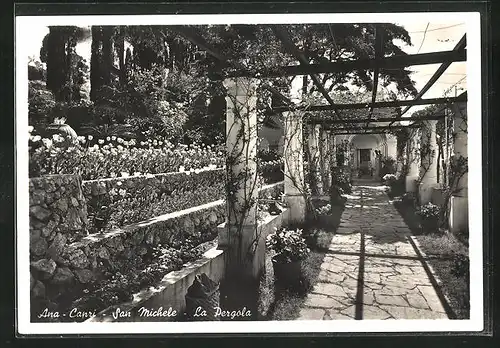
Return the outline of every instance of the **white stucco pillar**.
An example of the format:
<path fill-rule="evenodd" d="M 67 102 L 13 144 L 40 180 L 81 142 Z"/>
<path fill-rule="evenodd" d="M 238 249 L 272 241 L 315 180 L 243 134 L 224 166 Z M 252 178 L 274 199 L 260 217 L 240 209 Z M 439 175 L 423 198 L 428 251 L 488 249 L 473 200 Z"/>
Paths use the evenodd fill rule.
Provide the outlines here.
<path fill-rule="evenodd" d="M 456 232 L 467 229 L 468 225 L 468 174 L 465 173 L 458 182 L 456 188 L 456 192 L 452 195 L 450 205 L 449 224 L 451 232 Z M 452 111 L 454 111 L 453 118 L 453 130 L 454 134 L 453 149 L 453 157 L 456 159 L 461 157 L 466 158 L 468 157 L 467 144 L 467 120 L 466 109 L 460 110 L 459 104 L 456 104 Z"/>
<path fill-rule="evenodd" d="M 289 210 L 288 221 L 291 223 L 299 223 L 304 222 L 306 214 L 305 189 L 305 182 L 303 166 L 304 162 L 303 157 L 303 128 L 302 115 L 297 112 L 287 111 L 283 113 L 284 125 L 284 188 L 285 200 Z"/>
<path fill-rule="evenodd" d="M 337 152 L 336 139 L 336 135 L 331 132 L 328 133 L 329 141 L 330 161 L 330 169 L 336 167 L 337 165 L 336 150 Z M 330 180 L 332 176 L 330 173 Z"/>
<path fill-rule="evenodd" d="M 420 162 L 420 142 L 421 134 L 418 128 L 413 134 L 413 135 L 408 141 L 407 145 L 408 167 L 408 174 L 405 180 L 406 188 L 406 192 L 410 192 L 417 193 L 417 182 L 419 178 Z"/>
<path fill-rule="evenodd" d="M 425 130 L 422 135 L 422 146 L 426 150 L 422 159 L 421 160 L 421 180 L 419 190 L 420 201 L 422 205 L 431 202 L 433 189 L 437 186 L 437 156 L 438 150 L 436 138 L 436 128 L 437 120 L 427 121 L 427 124 Z M 427 148 L 424 147 L 428 144 Z"/>
<path fill-rule="evenodd" d="M 318 195 L 322 194 L 321 168 L 320 156 L 320 152 L 319 150 L 320 146 L 319 142 L 320 138 L 320 125 L 309 125 L 309 133 L 308 142 L 310 157 L 309 169 L 311 177 L 312 185 L 313 195 Z"/>
<path fill-rule="evenodd" d="M 320 150 L 321 173 L 323 193 L 327 194 L 331 185 L 331 173 L 330 154 L 329 135 L 328 131 L 322 127 L 321 129 L 320 140 L 321 138 L 320 145 L 321 143 Z"/>
<path fill-rule="evenodd" d="M 387 157 L 391 157 L 395 160 L 397 160 L 397 139 L 395 135 L 390 134 L 386 134 L 387 152 Z"/>
<path fill-rule="evenodd" d="M 257 117 L 256 108 L 257 96 L 256 92 L 257 80 L 249 78 L 235 78 L 223 80 L 228 92 L 226 99 L 227 106 L 226 113 L 227 182 L 228 186 L 227 203 L 227 221 L 225 227 L 219 231 L 219 246 L 226 249 L 226 275 L 233 275 L 238 273 L 243 276 L 254 275 L 260 271 L 254 268 L 254 261 L 252 257 L 256 251 L 251 249 L 258 237 L 256 233 L 257 228 L 256 211 L 258 194 L 257 177 Z"/>

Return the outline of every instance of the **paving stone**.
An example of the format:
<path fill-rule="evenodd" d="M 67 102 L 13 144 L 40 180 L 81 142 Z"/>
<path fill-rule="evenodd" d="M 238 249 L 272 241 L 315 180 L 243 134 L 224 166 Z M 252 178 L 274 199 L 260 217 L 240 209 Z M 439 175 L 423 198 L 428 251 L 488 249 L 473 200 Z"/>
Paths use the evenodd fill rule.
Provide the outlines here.
<path fill-rule="evenodd" d="M 341 284 L 344 288 L 346 287 L 350 289 L 357 289 L 359 284 L 358 285 L 358 280 L 348 276 L 348 277 L 345 278 L 344 281 L 343 280 Z"/>
<path fill-rule="evenodd" d="M 365 289 L 363 293 L 363 304 L 372 305 L 375 301 L 374 293 L 373 291 L 368 289 L 368 290 Z"/>
<path fill-rule="evenodd" d="M 398 306 L 408 306 L 408 304 L 402 296 L 398 295 L 384 295 L 376 293 L 375 294 L 375 298 L 376 302 L 380 304 Z"/>
<path fill-rule="evenodd" d="M 342 308 L 346 306 L 332 298 L 323 295 L 313 294 L 309 294 L 304 304 L 309 307 L 326 308 Z"/>
<path fill-rule="evenodd" d="M 386 311 L 395 319 L 448 319 L 446 314 L 423 309 L 419 309 L 408 307 L 404 307 L 388 306 L 382 305 L 379 307 Z"/>
<path fill-rule="evenodd" d="M 322 320 L 326 312 L 322 309 L 312 308 L 305 307 L 300 310 L 298 320 Z"/>
<path fill-rule="evenodd" d="M 355 318 L 356 311 L 357 305 L 352 305 L 340 311 L 340 314 L 345 315 L 351 318 Z"/>
<path fill-rule="evenodd" d="M 334 310 L 329 310 L 327 316 L 328 314 L 328 319 L 333 320 L 352 320 L 355 318 L 346 315 Z"/>
<path fill-rule="evenodd" d="M 312 291 L 314 293 L 333 296 L 344 297 L 348 297 L 346 293 L 343 288 L 339 285 L 330 283 L 317 283 L 314 287 Z"/>
<path fill-rule="evenodd" d="M 333 273 L 333 272 L 322 269 L 320 272 L 318 276 L 318 280 L 321 282 L 332 283 L 340 283 L 344 280 L 346 276 L 345 273 Z"/>
<path fill-rule="evenodd" d="M 363 307 L 363 315 L 362 319 L 365 320 L 382 320 L 391 318 L 391 315 L 382 309 L 378 307 L 374 306 L 366 305 L 364 306 Z"/>
<path fill-rule="evenodd" d="M 425 299 L 422 295 L 418 294 L 410 293 L 406 295 L 407 300 L 411 307 L 423 309 L 429 309 L 429 307 Z"/>
<path fill-rule="evenodd" d="M 417 287 L 421 294 L 422 294 L 431 310 L 444 313 L 445 311 L 434 288 L 431 286 L 419 286 Z"/>

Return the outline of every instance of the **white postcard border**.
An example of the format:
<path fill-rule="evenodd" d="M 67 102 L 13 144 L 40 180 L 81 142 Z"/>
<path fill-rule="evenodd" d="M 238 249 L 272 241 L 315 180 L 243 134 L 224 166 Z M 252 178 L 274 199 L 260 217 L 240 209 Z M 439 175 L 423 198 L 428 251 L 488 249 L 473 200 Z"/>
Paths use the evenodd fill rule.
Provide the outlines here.
<path fill-rule="evenodd" d="M 482 187 L 481 106 L 481 44 L 479 12 L 421 12 L 417 13 L 319 13 L 304 14 L 168 15 L 110 15 L 48 16 L 19 16 L 15 18 L 15 62 L 16 122 L 15 127 L 16 173 L 17 261 L 17 329 L 20 334 L 147 334 L 160 333 L 164 334 L 197 333 L 257 333 L 308 332 L 312 333 L 347 332 L 437 332 L 483 331 L 483 254 Z M 443 21 L 460 20 L 466 22 L 467 34 L 467 87 L 468 98 L 467 109 L 470 116 L 468 126 L 469 187 L 477 189 L 469 189 L 469 222 L 470 230 L 469 251 L 471 275 L 470 294 L 470 320 L 421 320 L 307 321 L 221 322 L 197 322 L 71 323 L 30 323 L 29 231 L 28 139 L 28 79 L 26 66 L 29 60 L 23 40 L 30 35 L 30 27 L 35 24 L 48 25 L 141 25 L 235 24 L 347 23 L 366 22 L 376 23 L 385 22 L 407 23 L 413 21 L 433 21 Z"/>

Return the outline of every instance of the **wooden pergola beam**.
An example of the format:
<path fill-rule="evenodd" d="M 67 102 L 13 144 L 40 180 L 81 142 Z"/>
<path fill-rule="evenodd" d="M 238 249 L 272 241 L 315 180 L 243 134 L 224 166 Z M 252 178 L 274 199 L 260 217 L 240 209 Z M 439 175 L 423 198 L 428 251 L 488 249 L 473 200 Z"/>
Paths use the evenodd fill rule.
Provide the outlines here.
<path fill-rule="evenodd" d="M 383 28 L 379 25 L 375 26 L 375 36 L 375 60 L 377 63 L 374 69 L 374 78 L 373 83 L 372 94 L 371 105 L 368 114 L 368 119 L 372 119 L 371 118 L 373 114 L 374 105 L 376 101 L 377 92 L 380 68 L 380 64 L 378 64 L 381 56 L 383 56 Z"/>
<path fill-rule="evenodd" d="M 448 61 L 441 64 L 441 65 L 418 94 L 414 98 L 415 101 L 420 100 L 424 94 L 428 91 L 441 76 L 452 63 L 452 61 Z M 461 51 L 465 53 L 466 43 L 466 34 L 464 34 L 460 41 L 456 45 L 452 51 L 458 52 L 462 52 Z M 417 104 L 411 104 L 402 111 L 401 115 L 405 114 L 412 106 Z"/>
<path fill-rule="evenodd" d="M 383 131 L 385 130 L 363 131 L 356 130 L 339 132 L 334 132 L 331 130 L 329 131 L 331 131 L 333 135 L 346 135 L 357 134 L 361 135 L 380 134 L 385 134 L 389 131 L 387 130 Z"/>
<path fill-rule="evenodd" d="M 405 118 L 397 117 L 398 118 L 390 117 L 386 117 L 374 119 L 369 120 L 369 123 L 386 122 L 391 122 L 406 121 L 415 122 L 431 120 L 441 120 L 446 116 L 444 115 L 439 115 L 420 117 L 403 117 Z M 339 120 L 326 119 L 316 118 L 310 118 L 308 123 L 315 124 L 329 125 L 342 124 L 346 124 L 363 123 L 367 122 L 367 119 L 355 119 L 351 120 L 347 119 Z"/>
<path fill-rule="evenodd" d="M 323 129 L 334 131 L 340 131 L 338 132 L 347 131 L 374 131 L 399 129 L 408 128 L 418 128 L 422 126 L 418 124 L 411 124 L 409 125 L 399 125 L 389 126 L 380 126 L 358 127 L 346 127 L 338 128 L 326 127 Z"/>
<path fill-rule="evenodd" d="M 287 30 L 283 27 L 279 25 L 273 25 L 271 27 L 275 35 L 282 43 L 287 51 L 295 57 L 299 61 L 301 66 L 308 66 L 309 62 L 303 53 L 299 51 L 299 50 L 293 42 Z M 313 82 L 316 87 L 329 103 L 333 106 L 335 103 L 326 90 L 324 86 L 321 82 L 319 77 L 316 74 L 312 73 L 308 75 L 310 75 Z M 340 115 L 336 109 L 335 113 L 338 118 L 340 118 Z"/>
<path fill-rule="evenodd" d="M 276 68 L 259 71 L 260 77 L 268 78 L 286 76 L 306 75 L 324 73 L 332 73 L 349 72 L 355 70 L 364 70 L 375 69 L 376 65 L 381 69 L 398 69 L 412 66 L 438 64 L 445 62 L 461 62 L 466 61 L 466 49 L 456 51 L 448 51 L 425 53 L 409 55 L 400 55 L 380 58 L 378 61 L 373 58 L 363 58 L 355 60 L 341 61 L 304 65 L 285 66 Z M 244 76 L 246 72 L 233 72 L 234 76 Z"/>
<path fill-rule="evenodd" d="M 453 102 L 462 102 L 467 101 L 466 95 L 462 95 L 457 97 L 441 98 L 436 98 L 413 100 L 399 100 L 393 101 L 375 102 L 373 105 L 374 108 L 393 108 L 410 105 L 446 104 Z M 351 104 L 320 105 L 312 106 L 305 106 L 298 108 L 309 112 L 325 111 L 329 111 L 337 109 L 342 110 L 365 109 L 370 107 L 370 103 L 353 103 Z M 272 112 L 280 112 L 289 110 L 282 107 L 275 107 Z"/>

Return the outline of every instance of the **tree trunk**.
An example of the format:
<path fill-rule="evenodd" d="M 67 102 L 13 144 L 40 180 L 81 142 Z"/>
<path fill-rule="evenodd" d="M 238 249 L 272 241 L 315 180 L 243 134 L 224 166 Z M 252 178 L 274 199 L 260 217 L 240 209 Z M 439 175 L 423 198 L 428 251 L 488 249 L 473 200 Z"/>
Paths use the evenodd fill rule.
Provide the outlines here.
<path fill-rule="evenodd" d="M 66 57 L 64 36 L 60 27 L 51 27 L 47 41 L 47 88 L 52 91 L 57 101 L 61 101 L 61 93 L 66 81 L 66 65 L 65 63 Z"/>
<path fill-rule="evenodd" d="M 101 51 L 102 37 L 101 26 L 92 26 L 92 37 L 91 50 L 90 73 L 90 79 L 91 83 L 90 98 L 92 101 L 96 101 L 97 97 L 97 91 L 102 87 L 100 59 Z"/>
<path fill-rule="evenodd" d="M 123 85 L 126 83 L 126 75 L 125 56 L 124 58 L 125 50 L 125 42 L 124 37 L 122 32 L 121 31 L 118 39 L 116 43 L 116 47 L 119 60 L 120 78 L 120 84 Z"/>
<path fill-rule="evenodd" d="M 110 26 L 103 26 L 102 29 L 102 60 L 101 62 L 102 66 L 101 70 L 102 74 L 102 79 L 103 85 L 107 86 L 111 85 L 111 68 L 114 63 L 113 40 L 114 27 Z"/>

